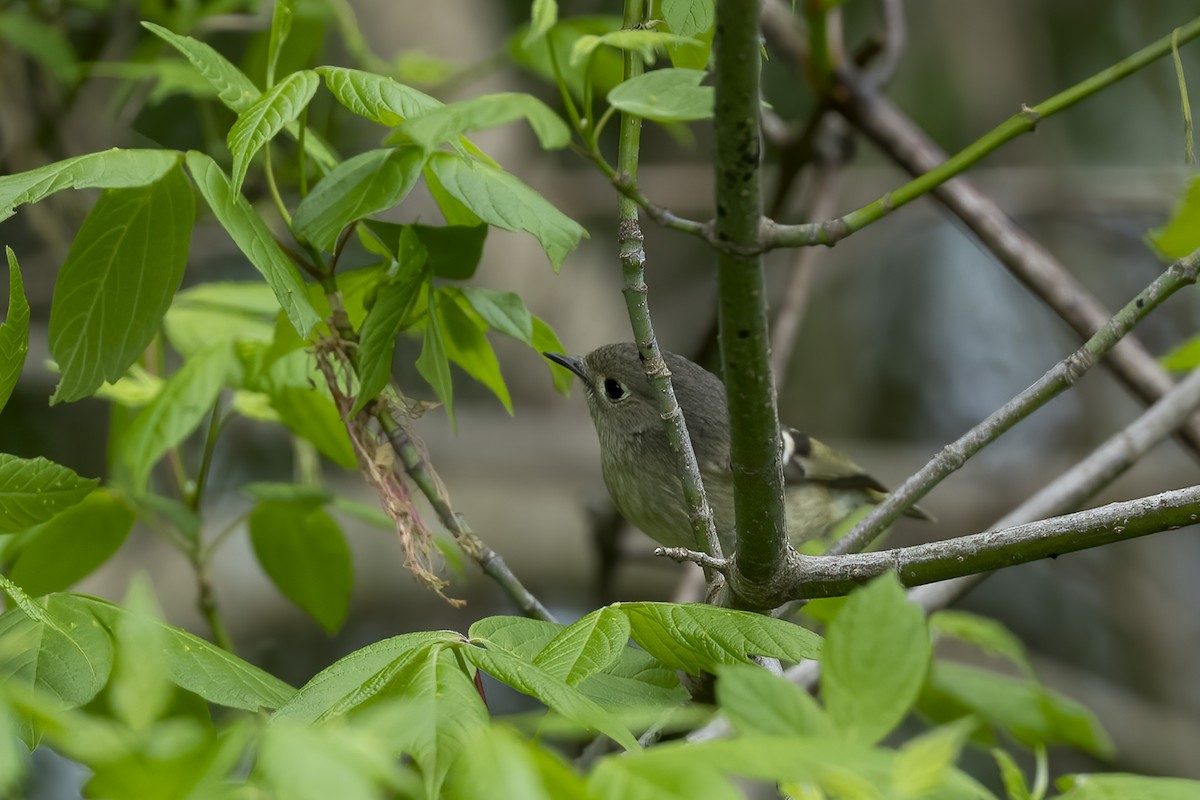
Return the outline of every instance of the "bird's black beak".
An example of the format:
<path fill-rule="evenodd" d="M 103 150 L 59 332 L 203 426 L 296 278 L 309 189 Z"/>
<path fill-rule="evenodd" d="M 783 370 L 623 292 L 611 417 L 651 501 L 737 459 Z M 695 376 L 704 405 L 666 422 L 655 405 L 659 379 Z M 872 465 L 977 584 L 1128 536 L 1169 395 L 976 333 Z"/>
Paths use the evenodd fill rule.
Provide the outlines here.
<path fill-rule="evenodd" d="M 583 361 L 579 359 L 557 353 L 547 352 L 543 352 L 542 355 L 551 361 L 569 370 L 581 379 L 586 386 L 591 386 L 591 381 L 588 375 Z"/>

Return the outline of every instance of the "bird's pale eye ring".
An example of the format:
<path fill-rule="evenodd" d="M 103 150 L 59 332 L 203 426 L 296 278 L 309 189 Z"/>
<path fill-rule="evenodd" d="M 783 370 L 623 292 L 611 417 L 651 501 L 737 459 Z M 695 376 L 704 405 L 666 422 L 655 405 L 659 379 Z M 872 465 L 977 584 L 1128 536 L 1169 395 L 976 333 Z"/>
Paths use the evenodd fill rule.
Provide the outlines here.
<path fill-rule="evenodd" d="M 628 395 L 626 388 L 617 380 L 610 378 L 606 378 L 603 382 L 604 391 L 609 400 L 616 402 L 625 399 Z"/>

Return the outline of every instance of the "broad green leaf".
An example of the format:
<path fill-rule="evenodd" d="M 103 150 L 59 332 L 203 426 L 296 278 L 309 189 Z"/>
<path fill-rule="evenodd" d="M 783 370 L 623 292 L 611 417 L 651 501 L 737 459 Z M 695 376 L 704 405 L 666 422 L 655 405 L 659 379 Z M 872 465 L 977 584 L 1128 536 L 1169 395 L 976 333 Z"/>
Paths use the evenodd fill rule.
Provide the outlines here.
<path fill-rule="evenodd" d="M 167 667 L 164 652 L 167 638 L 148 576 L 144 574 L 136 575 L 125 598 L 125 611 L 116 628 L 116 665 L 108 690 L 109 702 L 115 717 L 139 734 L 146 734 L 153 724 L 163 716 L 171 702 L 174 692 Z"/>
<path fill-rule="evenodd" d="M 521 93 L 500 93 L 482 96 L 440 107 L 408 120 L 400 126 L 390 139 L 397 137 L 407 138 L 428 152 L 467 133 L 499 127 L 524 118 L 533 130 L 543 149 L 560 149 L 570 142 L 570 130 L 564 121 L 544 103 L 530 95 Z"/>
<path fill-rule="evenodd" d="M 22 724 L 6 700 L 0 700 L 0 795 L 16 797 L 20 796 L 17 792 L 23 784 L 29 767 L 29 752 L 20 739 Z"/>
<path fill-rule="evenodd" d="M 609 33 L 622 28 L 621 16 L 573 16 L 561 20 L 541 38 L 529 42 L 527 35 L 529 29 L 517 31 L 508 41 L 509 52 L 515 62 L 534 72 L 549 83 L 556 84 L 560 78 L 574 98 L 583 98 L 585 85 L 589 84 L 593 93 L 603 95 L 623 80 L 622 56 L 618 50 L 602 49 L 584 61 L 576 62 L 569 60 L 575 44 L 579 37 Z"/>
<path fill-rule="evenodd" d="M 11 533 L 24 530 L 47 520 L 81 501 L 97 487 L 99 479 L 82 479 L 72 470 L 41 457 L 23 459 L 12 455 L 0 453 L 0 533 Z"/>
<path fill-rule="evenodd" d="M 395 280 L 381 287 L 374 304 L 368 312 L 360 333 L 358 356 L 360 382 L 358 395 L 350 413 L 355 414 L 380 395 L 391 377 L 396 336 L 404 329 L 419 298 L 428 292 L 426 271 L 422 267 L 405 268 Z"/>
<path fill-rule="evenodd" d="M 1062 800 L 1194 800 L 1200 796 L 1200 781 L 1175 778 L 1153 777 L 1116 773 L 1112 774 L 1079 774 L 1063 776 L 1056 783 L 1065 792 L 1058 797 Z"/>
<path fill-rule="evenodd" d="M 341 530 L 327 512 L 308 503 L 263 502 L 247 517 L 250 539 L 259 563 L 281 592 L 311 616 L 331 634 L 339 629 L 347 614 L 353 582 L 351 555 Z"/>
<path fill-rule="evenodd" d="M 227 178 L 212 158 L 202 153 L 192 151 L 187 154 L 187 164 L 203 196 L 233 240 L 271 287 L 277 299 L 300 336 L 305 339 L 320 319 L 309 300 L 307 291 L 297 268 L 286 256 L 261 218 L 241 195 L 232 192 Z"/>
<path fill-rule="evenodd" d="M 712 28 L 715 22 L 715 0 L 662 0 L 661 6 L 663 18 L 671 32 L 681 36 L 692 37 L 705 32 Z"/>
<path fill-rule="evenodd" d="M 134 82 L 151 82 L 150 90 L 146 100 L 147 105 L 153 107 L 174 96 L 181 95 L 196 99 L 217 99 L 216 90 L 190 63 L 171 57 L 163 57 L 144 63 L 101 62 L 90 64 L 89 77 L 107 77 Z"/>
<path fill-rule="evenodd" d="M 1169 370 L 1177 372 L 1191 371 L 1200 365 L 1200 336 L 1193 336 L 1174 348 L 1159 359 L 1163 367 Z"/>
<path fill-rule="evenodd" d="M 133 510 L 117 496 L 100 489 L 44 523 L 21 534 L 17 544 L 5 555 L 10 564 L 7 575 L 31 595 L 39 596 L 67 589 L 102 565 L 116 552 L 131 530 L 134 520 Z"/>
<path fill-rule="evenodd" d="M 272 405 L 285 425 L 296 435 L 312 443 L 320 453 L 345 469 L 354 469 L 357 465 L 357 458 L 342 418 L 332 399 L 322 392 L 311 388 L 301 388 L 293 386 L 273 387 L 269 393 Z"/>
<path fill-rule="evenodd" d="M 627 728 L 607 710 L 584 695 L 580 691 L 542 669 L 502 649 L 488 649 L 472 646 L 461 648 L 460 652 L 476 667 L 518 691 L 535 698 L 571 721 L 604 734 L 628 750 L 636 750 L 640 747 Z"/>
<path fill-rule="evenodd" d="M 671 68 L 652 71 L 627 80 L 609 92 L 607 99 L 610 105 L 626 113 L 660 122 L 673 122 L 706 119 L 712 117 L 714 96 L 712 87 L 699 85 L 707 73 L 701 70 Z"/>
<path fill-rule="evenodd" d="M 88 188 L 115 189 L 139 187 L 159 182 L 178 162 L 179 154 L 173 151 L 159 150 L 122 150 L 113 149 L 71 158 L 29 171 L 0 177 L 0 222 L 10 217 L 20 205 L 37 202 L 54 193 L 66 189 L 83 189 Z"/>
<path fill-rule="evenodd" d="M 381 797 L 399 796 L 394 790 L 412 788 L 404 770 L 379 743 L 359 734 L 351 728 L 330 726 L 316 727 L 303 726 L 284 721 L 266 728 L 259 748 L 254 774 L 255 780 L 269 788 L 269 796 L 294 800 L 375 800 Z"/>
<path fill-rule="evenodd" d="M 439 319 L 437 313 L 430 313 L 426 318 L 427 322 L 424 333 L 422 350 L 416 362 L 418 371 L 434 390 L 440 401 L 444 404 L 450 421 L 454 425 L 453 402 L 453 388 L 450 374 L 448 358 Z M 434 291 L 431 285 L 428 296 L 430 308 L 434 307 Z"/>
<path fill-rule="evenodd" d="M 243 282 L 216 282 L 200 284 L 178 292 L 164 318 L 163 325 L 167 340 L 176 351 L 186 357 L 219 342 L 257 342 L 270 343 L 274 336 L 279 305 L 270 287 L 261 281 Z"/>
<path fill-rule="evenodd" d="M 275 0 L 269 37 L 267 63 L 267 86 L 273 85 L 276 70 L 283 45 L 290 33 L 295 9 L 295 0 Z"/>
<path fill-rule="evenodd" d="M 889 572 L 854 592 L 827 630 L 821 661 L 821 693 L 826 709 L 840 731 L 854 741 L 873 744 L 894 728 L 909 712 L 921 689 L 929 663 L 930 647 L 927 623 L 920 609 L 908 601 L 895 575 Z"/>
<path fill-rule="evenodd" d="M 371 150 L 344 161 L 328 173 L 300 203 L 293 218 L 293 224 L 298 234 L 322 250 L 333 251 L 341 229 L 356 221 L 393 207 L 406 197 L 420 176 L 426 158 L 418 148 L 405 147 Z"/>
<path fill-rule="evenodd" d="M 965 718 L 909 739 L 899 750 L 893 768 L 893 788 L 900 797 L 924 797 L 942 785 L 956 763 L 964 745 L 977 724 L 973 718 Z"/>
<path fill-rule="evenodd" d="M 20 609 L 12 609 L 0 617 L 0 683 L 15 679 L 55 697 L 64 707 L 76 707 L 91 701 L 107 683 L 113 662 L 113 648 L 109 634 L 90 611 L 71 602 L 70 596 L 52 595 L 43 600 L 42 611 L 54 625 L 35 620 Z"/>
<path fill-rule="evenodd" d="M 625 753 L 619 757 L 609 756 L 600 760 L 588 777 L 588 786 L 600 800 L 693 800 L 698 797 L 707 800 L 739 800 L 743 796 L 722 773 L 699 757 L 688 762 L 679 759 L 662 759 L 656 748 L 638 753 Z"/>
<path fill-rule="evenodd" d="M 626 649 L 630 634 L 630 623 L 625 615 L 610 607 L 595 610 L 564 629 L 539 652 L 532 663 L 572 686 L 578 686 L 584 679 L 612 665 Z"/>
<path fill-rule="evenodd" d="M 269 89 L 239 115 L 238 119 L 230 129 L 227 140 L 233 159 L 231 192 L 236 195 L 240 192 L 251 158 L 282 129 L 297 118 L 307 105 L 315 93 L 320 81 L 316 71 L 306 70 L 293 73 Z"/>
<path fill-rule="evenodd" d="M 389 696 L 384 690 L 386 686 L 378 679 L 381 673 L 392 668 L 395 663 L 411 660 L 435 644 L 461 641 L 461 635 L 451 631 L 422 631 L 388 638 L 348 654 L 313 677 L 275 713 L 275 718 L 305 723 L 312 723 L 353 710 L 357 705 Z"/>
<path fill-rule="evenodd" d="M 427 253 L 426 261 L 436 276 L 453 280 L 468 280 L 473 276 L 480 261 L 488 225 L 478 224 L 469 226 L 459 225 L 433 226 L 415 224 L 407 225 L 368 220 L 364 223 L 370 230 L 387 247 L 387 254 L 405 264 L 397 244 L 404 232 L 413 232 Z"/>
<path fill-rule="evenodd" d="M 479 619 L 468 628 L 468 636 L 472 639 L 483 639 L 502 648 L 527 661 L 532 661 L 537 654 L 564 629 L 564 625 L 558 623 L 512 616 L 494 616 Z"/>
<path fill-rule="evenodd" d="M 465 286 L 458 290 L 469 305 L 491 328 L 526 344 L 533 346 L 534 330 L 533 319 L 520 296 L 513 292 L 501 292 L 477 287 Z"/>
<path fill-rule="evenodd" d="M 326 86 L 342 105 L 354 113 L 381 124 L 389 126 L 399 125 L 407 118 L 421 115 L 442 106 L 441 102 L 432 97 L 385 76 L 353 69 L 324 66 L 315 70 L 325 77 Z"/>
<path fill-rule="evenodd" d="M 165 661 L 172 680 L 181 688 L 194 693 L 210 703 L 255 712 L 263 708 L 274 709 L 288 701 L 296 693 L 295 689 L 272 675 L 191 633 L 160 622 L 166 637 L 164 653 Z M 68 601 L 74 606 L 88 608 L 111 631 L 117 630 L 126 611 L 121 607 L 100 599 L 76 595 L 59 595 L 51 597 Z"/>
<path fill-rule="evenodd" d="M 9 289 L 7 313 L 4 321 L 0 326 L 0 412 L 2 412 L 13 391 L 22 371 L 28 349 L 30 310 L 24 291 L 22 278 L 16 257 L 11 248 L 6 247 L 9 275 Z"/>
<path fill-rule="evenodd" d="M 562 794 L 552 792 L 544 783 L 533 753 L 535 746 L 521 740 L 512 732 L 502 727 L 484 727 L 472 731 L 465 744 L 465 754 L 456 760 L 447 782 L 444 796 L 450 800 L 478 800 L 482 798 L 520 798 L 524 800 L 562 800 Z"/>
<path fill-rule="evenodd" d="M 627 51 L 639 52 L 645 60 L 650 60 L 657 48 L 670 46 L 704 48 L 703 42 L 693 38 L 668 32 L 645 29 L 623 29 L 600 35 L 587 35 L 579 37 L 575 42 L 571 52 L 571 64 L 577 65 L 586 61 L 598 47 L 604 45 Z"/>
<path fill-rule="evenodd" d="M 447 357 L 469 375 L 492 391 L 511 415 L 513 411 L 511 400 L 493 349 L 480 328 L 456 303 L 453 298 L 438 289 L 437 294 L 436 313 Z"/>
<path fill-rule="evenodd" d="M 998 748 L 993 748 L 991 752 L 998 765 L 1008 800 L 1034 800 L 1023 772 L 1011 755 L 1005 750 Z"/>
<path fill-rule="evenodd" d="M 559 211 L 543 197 L 513 176 L 499 169 L 446 152 L 434 152 L 426 165 L 427 174 L 432 173 L 445 191 L 468 208 L 483 221 L 509 231 L 529 233 L 537 238 L 556 271 L 569 253 L 587 233 L 582 227 Z"/>
<path fill-rule="evenodd" d="M 783 678 L 772 674 L 757 665 L 731 664 L 717 667 L 716 700 L 733 727 L 742 735 L 759 734 L 773 736 L 800 736 L 829 737 L 833 732 L 833 725 L 812 695 Z"/>
<path fill-rule="evenodd" d="M 1003 658 L 1019 668 L 1026 677 L 1034 678 L 1033 666 L 1021 641 L 1001 623 L 995 620 L 968 612 L 957 610 L 940 610 L 930 615 L 929 622 L 931 630 L 939 635 L 948 636 L 976 646 L 988 655 Z"/>
<path fill-rule="evenodd" d="M 228 344 L 217 344 L 195 354 L 173 375 L 167 380 L 157 397 L 141 410 L 120 437 L 117 444 L 118 460 L 129 470 L 131 490 L 134 494 L 143 493 L 152 468 L 162 456 L 189 436 L 210 414 L 232 366 L 232 354 Z"/>
<path fill-rule="evenodd" d="M 531 346 L 537 353 L 550 352 L 564 353 L 564 347 L 551 327 L 543 320 L 536 316 L 532 316 L 532 337 Z M 574 375 L 568 370 L 560 368 L 549 360 L 543 359 L 551 375 L 555 389 L 564 395 L 569 395 L 574 383 Z"/>
<path fill-rule="evenodd" d="M 633 647 L 626 647 L 620 654 L 616 662 L 584 679 L 578 686 L 582 693 L 609 709 L 626 707 L 641 710 L 673 708 L 686 702 L 690 696 L 679 680 L 677 673 L 644 651 Z"/>
<path fill-rule="evenodd" d="M 181 170 L 176 168 L 149 186 L 108 190 L 99 198 L 73 241 L 68 255 L 56 278 L 49 320 L 49 348 L 62 374 L 52 402 L 74 401 L 90 395 L 106 381 L 115 382 L 148 346 L 158 332 L 163 316 L 182 280 L 195 214 L 193 193 Z"/>
<path fill-rule="evenodd" d="M 484 221 L 473 211 L 444 187 L 435 172 L 429 169 L 427 164 L 424 174 L 426 185 L 445 221 L 447 226 L 458 226 L 471 227 L 484 225 Z"/>
<path fill-rule="evenodd" d="M 169 43 L 187 58 L 195 68 L 217 91 L 218 99 L 226 106 L 240 115 L 258 101 L 262 94 L 249 78 L 211 47 L 193 38 L 176 34 L 152 23 L 142 22 L 143 26 Z M 339 160 L 326 143 L 312 131 L 307 131 L 304 141 L 305 152 L 326 170 L 333 167 Z M 298 138 L 299 126 L 293 121 L 286 124 L 285 128 L 294 138 Z"/>
<path fill-rule="evenodd" d="M 107 400 L 121 406 L 132 409 L 142 408 L 157 396 L 165 382 L 161 377 L 150 373 L 136 362 L 129 368 L 124 376 L 114 383 L 105 383 L 94 393 L 94 397 Z"/>
<path fill-rule="evenodd" d="M 965 665 L 938 660 L 933 665 L 918 708 L 939 723 L 972 712 L 992 727 L 1007 733 L 1026 746 L 1069 744 L 1096 755 L 1112 753 L 1112 743 L 1093 714 L 1079 703 L 1029 680 L 1011 677 Z"/>
<path fill-rule="evenodd" d="M 558 19 L 558 7 L 557 0 L 533 0 L 531 11 L 531 23 L 528 31 L 522 42 L 523 47 L 528 47 L 541 39 L 554 27 Z"/>
<path fill-rule="evenodd" d="M 817 657 L 821 650 L 821 639 L 817 634 L 793 624 L 762 615 L 701 604 L 639 603 L 614 604 L 630 618 L 632 637 L 638 644 L 668 666 L 693 674 L 715 670 L 718 664 L 747 663 L 752 655 L 776 658 L 794 662 Z"/>
<path fill-rule="evenodd" d="M 1177 202 L 1170 220 L 1162 227 L 1149 231 L 1148 238 L 1153 247 L 1164 257 L 1168 259 L 1182 258 L 1200 247 L 1200 177 L 1193 177 L 1189 183 L 1183 195 Z"/>
<path fill-rule="evenodd" d="M 78 80 L 80 73 L 80 66 L 73 47 L 63 33 L 39 19 L 38 15 L 23 10 L 17 11 L 0 12 L 0 41 L 5 41 L 13 48 L 35 59 L 58 80 L 70 84 Z"/>

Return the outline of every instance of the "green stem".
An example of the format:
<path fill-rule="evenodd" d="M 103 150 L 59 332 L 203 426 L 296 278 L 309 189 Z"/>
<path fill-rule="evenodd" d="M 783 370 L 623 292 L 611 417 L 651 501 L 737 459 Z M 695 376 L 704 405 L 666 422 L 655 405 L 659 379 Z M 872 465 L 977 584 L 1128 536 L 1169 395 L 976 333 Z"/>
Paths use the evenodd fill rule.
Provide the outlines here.
<path fill-rule="evenodd" d="M 828 37 L 827 16 L 824 0 L 805 0 L 804 5 L 809 42 L 809 65 L 812 80 L 818 96 L 822 96 L 827 92 L 832 74 Z"/>
<path fill-rule="evenodd" d="M 624 284 L 623 293 L 635 339 L 668 439 L 677 459 L 676 467 L 681 483 L 696 547 L 718 558 L 723 557 L 712 513 L 707 500 L 692 442 L 671 382 L 670 373 L 657 342 L 648 305 L 643 238 L 638 217 L 638 204 L 623 194 L 618 199 L 619 228 L 618 237 Z M 635 181 L 638 168 L 642 118 L 623 112 L 620 117 L 620 130 L 617 170 Z M 645 23 L 647 8 L 643 0 L 626 0 L 624 22 L 625 29 L 638 29 Z M 624 51 L 624 79 L 628 80 L 642 74 L 644 68 L 640 55 L 632 51 Z M 706 578 L 711 582 L 714 574 L 705 567 Z"/>
<path fill-rule="evenodd" d="M 1114 65 L 1030 108 L 1026 107 L 981 138 L 940 165 L 871 203 L 840 218 L 824 222 L 794 225 L 765 224 L 760 246 L 766 250 L 782 247 L 808 246 L 817 244 L 832 245 L 927 193 L 963 172 L 1006 143 L 1033 130 L 1040 121 L 1074 105 L 1121 80 L 1171 52 L 1174 41 L 1180 45 L 1200 36 L 1200 17 Z"/>
<path fill-rule="evenodd" d="M 269 192 L 282 218 L 289 229 L 292 227 L 291 217 L 282 199 L 275 180 L 272 167 L 270 142 L 263 147 L 265 162 L 265 173 Z"/>
<path fill-rule="evenodd" d="M 203 496 L 212 461 L 216 443 L 224 424 L 224 420 L 220 416 L 220 400 L 213 405 L 200 466 L 194 487 L 188 498 L 188 506 L 194 512 L 198 512 Z"/>
<path fill-rule="evenodd" d="M 781 460 L 781 442 L 772 370 L 769 359 L 769 335 L 762 255 L 737 255 L 724 249 L 718 255 L 720 351 L 728 396 L 736 523 L 738 538 L 733 585 L 735 596 L 741 583 L 768 583 L 781 565 L 787 550 Z M 754 248 L 762 218 L 759 106 L 760 87 L 759 0 L 722 0 L 716 7 L 715 57 L 715 104 L 717 239 L 736 248 Z"/>

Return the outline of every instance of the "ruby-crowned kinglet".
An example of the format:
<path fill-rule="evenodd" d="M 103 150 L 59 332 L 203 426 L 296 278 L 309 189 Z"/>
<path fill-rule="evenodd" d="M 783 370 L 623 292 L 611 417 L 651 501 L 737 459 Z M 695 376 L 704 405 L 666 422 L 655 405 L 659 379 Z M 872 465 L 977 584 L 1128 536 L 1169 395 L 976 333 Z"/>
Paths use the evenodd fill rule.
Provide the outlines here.
<path fill-rule="evenodd" d="M 614 505 L 626 519 L 665 546 L 696 548 L 673 453 L 637 350 L 633 342 L 601 346 L 581 359 L 550 352 L 543 355 L 576 374 L 584 384 L 586 398 L 600 444 L 603 478 Z M 888 491 L 849 457 L 794 429 L 782 430 L 786 513 L 789 538 L 794 546 L 827 533 L 832 526 L 863 505 L 880 503 Z M 723 550 L 730 555 L 735 544 L 733 482 L 730 464 L 730 437 L 724 385 L 716 376 L 684 357 L 664 352 L 663 356 L 670 371 L 675 395 L 684 415 Z M 908 516 L 931 519 L 921 508 L 909 509 Z"/>

